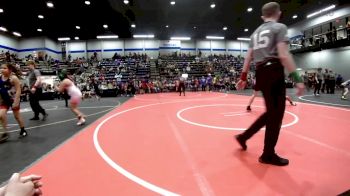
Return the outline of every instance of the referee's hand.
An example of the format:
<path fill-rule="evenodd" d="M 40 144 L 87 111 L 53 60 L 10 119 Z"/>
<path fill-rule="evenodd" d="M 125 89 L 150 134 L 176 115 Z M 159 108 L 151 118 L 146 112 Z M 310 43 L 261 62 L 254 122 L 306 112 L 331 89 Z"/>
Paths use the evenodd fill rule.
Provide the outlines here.
<path fill-rule="evenodd" d="M 296 83 L 297 90 L 296 94 L 299 96 L 302 96 L 304 93 L 305 87 L 303 83 Z"/>
<path fill-rule="evenodd" d="M 236 85 L 236 88 L 237 90 L 241 90 L 245 88 L 246 86 L 246 81 L 240 80 L 239 81 Z"/>

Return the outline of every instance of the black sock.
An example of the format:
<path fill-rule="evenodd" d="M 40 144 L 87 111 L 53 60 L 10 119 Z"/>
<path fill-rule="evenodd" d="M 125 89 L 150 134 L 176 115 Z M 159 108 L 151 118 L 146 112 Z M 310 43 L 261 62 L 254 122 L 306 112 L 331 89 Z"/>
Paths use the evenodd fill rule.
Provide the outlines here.
<path fill-rule="evenodd" d="M 22 132 L 26 130 L 24 129 L 26 128 L 22 127 L 20 128 Z"/>

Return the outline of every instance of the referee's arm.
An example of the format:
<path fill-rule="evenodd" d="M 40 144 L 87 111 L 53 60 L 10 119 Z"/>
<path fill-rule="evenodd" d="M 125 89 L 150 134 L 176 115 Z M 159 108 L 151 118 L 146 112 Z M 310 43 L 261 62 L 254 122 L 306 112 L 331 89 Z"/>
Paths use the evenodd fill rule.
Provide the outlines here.
<path fill-rule="evenodd" d="M 282 42 L 278 42 L 277 47 L 278 52 L 278 56 L 282 64 L 289 72 L 289 73 L 296 74 L 299 79 L 296 81 L 297 93 L 295 93 L 299 96 L 301 96 L 303 94 L 305 86 L 301 79 L 299 75 L 300 74 L 296 72 L 296 66 L 294 61 L 293 58 L 292 58 L 288 48 L 287 42 L 281 41 Z"/>
<path fill-rule="evenodd" d="M 296 71 L 296 66 L 294 61 L 290 54 L 287 43 L 285 42 L 280 42 L 277 44 L 278 56 L 282 64 L 290 73 Z"/>

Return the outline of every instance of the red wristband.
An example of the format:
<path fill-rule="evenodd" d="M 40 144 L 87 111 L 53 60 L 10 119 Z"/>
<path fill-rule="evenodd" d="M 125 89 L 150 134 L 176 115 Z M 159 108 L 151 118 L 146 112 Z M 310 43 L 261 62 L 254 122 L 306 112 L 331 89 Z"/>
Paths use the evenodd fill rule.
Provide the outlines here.
<path fill-rule="evenodd" d="M 240 79 L 243 81 L 246 81 L 247 79 L 247 72 L 242 72 L 241 75 Z"/>

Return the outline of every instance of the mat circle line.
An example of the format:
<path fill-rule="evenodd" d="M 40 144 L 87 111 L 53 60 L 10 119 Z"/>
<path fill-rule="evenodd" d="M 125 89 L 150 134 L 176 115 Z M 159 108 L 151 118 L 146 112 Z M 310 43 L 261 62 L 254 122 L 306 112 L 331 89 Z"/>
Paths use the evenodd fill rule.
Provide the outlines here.
<path fill-rule="evenodd" d="M 315 95 L 302 95 L 304 96 L 299 96 L 298 99 L 309 102 L 321 104 L 336 106 L 341 106 L 350 107 L 350 105 L 338 104 L 333 103 L 325 102 L 316 101 L 307 99 L 304 97 L 312 97 Z"/>
<path fill-rule="evenodd" d="M 238 104 L 213 104 L 209 105 L 201 105 L 188 107 L 178 111 L 177 114 L 177 118 L 178 118 L 182 121 L 189 124 L 202 127 L 216 129 L 224 130 L 228 130 L 233 131 L 231 130 L 239 131 L 243 131 L 247 129 L 248 128 L 242 128 L 228 127 L 224 127 L 208 125 L 194 122 L 188 120 L 182 117 L 181 114 L 186 111 L 189 110 L 197 108 L 207 107 L 224 106 L 239 106 L 246 107 L 246 105 Z M 297 123 L 299 120 L 298 116 L 295 114 L 291 112 L 287 111 L 284 111 L 294 117 L 294 119 L 292 122 L 285 125 L 282 125 L 282 128 L 288 127 L 293 125 Z M 259 106 L 253 105 L 255 107 L 260 108 L 264 108 L 263 106 Z M 265 129 L 264 127 L 263 130 Z"/>
<path fill-rule="evenodd" d="M 116 117 L 128 112 L 136 110 L 154 106 L 161 105 L 176 103 L 183 103 L 193 101 L 205 101 L 215 99 L 215 98 L 202 99 L 198 99 L 180 100 L 182 101 L 177 100 L 165 102 L 161 102 L 138 106 L 123 110 L 111 115 L 100 122 L 96 127 L 93 134 L 93 140 L 94 146 L 97 152 L 104 160 L 110 166 L 122 175 L 132 181 L 144 187 L 149 190 L 157 193 L 161 195 L 174 196 L 179 196 L 179 194 L 170 191 L 163 188 L 157 186 L 145 180 L 144 180 L 128 171 L 119 165 L 115 162 L 106 154 L 102 148 L 98 139 L 98 135 L 100 131 L 102 126 L 107 122 Z M 315 142 L 311 140 L 306 140 L 319 145 L 323 143 Z M 341 108 L 333 107 L 327 107 L 338 110 L 342 110 Z M 314 105 L 312 106 L 325 107 L 324 105 Z M 321 146 L 328 148 L 330 146 L 321 145 Z M 224 98 L 229 95 L 225 94 Z M 335 150 L 334 148 L 330 148 L 331 150 Z M 245 107 L 247 105 L 241 105 Z M 221 97 L 215 97 L 218 98 L 223 98 Z M 305 140 L 305 138 L 300 138 Z M 155 101 L 159 101 L 158 99 Z M 349 110 L 344 110 L 347 111 Z"/>

